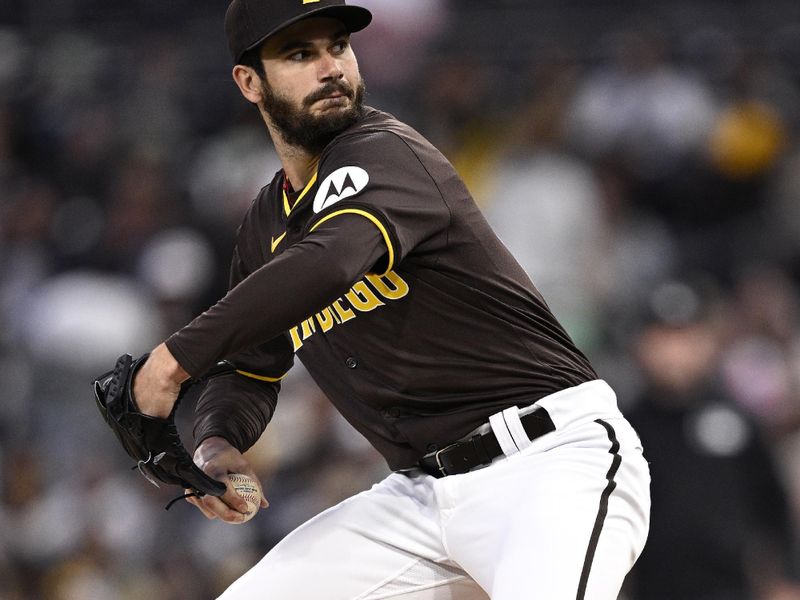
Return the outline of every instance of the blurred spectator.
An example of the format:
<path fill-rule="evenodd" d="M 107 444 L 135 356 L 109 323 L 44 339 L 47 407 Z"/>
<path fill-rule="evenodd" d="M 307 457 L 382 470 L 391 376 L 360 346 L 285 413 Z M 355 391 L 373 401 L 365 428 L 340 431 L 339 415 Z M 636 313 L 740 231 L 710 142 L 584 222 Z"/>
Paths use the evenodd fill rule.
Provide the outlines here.
<path fill-rule="evenodd" d="M 570 92 L 572 75 L 567 62 L 562 61 L 558 68 L 535 71 L 534 95 L 527 105 L 521 106 L 511 128 L 505 152 L 493 165 L 486 212 L 489 222 L 544 295 L 557 317 L 581 348 L 586 348 L 596 341 L 598 324 L 597 308 L 602 305 L 604 289 L 602 275 L 606 270 L 609 228 L 600 185 L 591 165 L 566 152 L 563 138 L 564 102 Z"/>
<path fill-rule="evenodd" d="M 633 572 L 634 598 L 649 600 L 688 598 L 695 600 L 742 600 L 765 596 L 773 588 L 787 592 L 794 572 L 792 526 L 787 495 L 775 461 L 755 422 L 733 403 L 716 381 L 725 314 L 712 290 L 694 282 L 670 281 L 654 289 L 648 307 L 649 320 L 638 339 L 636 351 L 649 383 L 630 419 L 641 436 L 652 471 L 652 514 L 649 541 Z M 794 594 L 800 594 L 800 587 L 794 587 Z"/>
<path fill-rule="evenodd" d="M 740 405 L 757 417 L 764 427 L 776 437 L 796 429 L 800 420 L 800 373 L 797 369 L 799 348 L 798 327 L 800 320 L 800 298 L 795 284 L 780 271 L 771 267 L 751 267 L 743 270 L 736 284 L 734 299 L 735 317 L 732 321 L 735 335 L 724 348 L 721 361 L 722 373 L 727 390 Z"/>
<path fill-rule="evenodd" d="M 706 83 L 668 62 L 666 41 L 653 24 L 642 24 L 638 29 L 618 31 L 606 39 L 611 60 L 603 64 L 585 79 L 575 98 L 570 117 L 570 132 L 575 144 L 593 157 L 614 156 L 621 160 L 636 179 L 648 182 L 662 180 L 676 173 L 688 158 L 696 156 L 702 147 L 713 120 L 715 109 L 713 99 Z"/>
<path fill-rule="evenodd" d="M 164 335 L 161 319 L 150 295 L 132 279 L 122 276 L 73 271 L 49 279 L 28 296 L 25 316 L 17 323 L 21 328 L 21 347 L 27 349 L 39 361 L 72 368 L 79 372 L 89 372 L 101 368 L 109 354 L 124 353 L 127 347 L 132 353 L 143 352 Z"/>
<path fill-rule="evenodd" d="M 395 3 L 387 3 L 381 0 L 362 0 L 359 4 L 373 11 L 373 23 L 355 42 L 360 48 L 369 48 L 359 52 L 361 67 L 369 89 L 374 85 L 376 93 L 381 98 L 375 105 L 386 106 L 386 110 L 395 110 L 398 106 L 393 96 L 397 95 L 406 96 L 413 90 L 412 80 L 420 66 L 429 55 L 431 45 L 437 40 L 447 23 L 448 17 L 443 0 L 407 0 Z"/>
<path fill-rule="evenodd" d="M 800 280 L 800 203 L 796 202 L 800 194 L 800 148 L 795 147 L 791 154 L 781 164 L 771 185 L 770 193 L 767 199 L 761 237 L 766 258 L 782 265 L 795 280 Z"/>

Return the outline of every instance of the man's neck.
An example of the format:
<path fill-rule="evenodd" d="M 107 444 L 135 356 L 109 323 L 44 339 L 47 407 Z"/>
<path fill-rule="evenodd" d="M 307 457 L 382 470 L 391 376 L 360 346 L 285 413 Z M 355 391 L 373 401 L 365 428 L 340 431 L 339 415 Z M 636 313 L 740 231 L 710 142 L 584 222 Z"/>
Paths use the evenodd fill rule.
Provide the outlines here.
<path fill-rule="evenodd" d="M 285 175 L 293 190 L 302 190 L 311 179 L 316 171 L 319 160 L 319 155 L 310 153 L 306 150 L 297 146 L 291 145 L 285 142 L 280 134 L 271 127 L 268 127 L 271 135 L 276 152 L 283 167 Z"/>

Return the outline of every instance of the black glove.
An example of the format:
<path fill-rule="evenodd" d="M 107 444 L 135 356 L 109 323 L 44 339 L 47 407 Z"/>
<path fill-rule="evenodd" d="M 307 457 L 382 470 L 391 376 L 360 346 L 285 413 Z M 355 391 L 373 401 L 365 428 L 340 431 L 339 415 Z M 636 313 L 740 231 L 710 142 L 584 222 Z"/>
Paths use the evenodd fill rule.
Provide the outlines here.
<path fill-rule="evenodd" d="M 142 475 L 159 488 L 158 481 L 194 490 L 193 495 L 205 495 L 222 496 L 226 490 L 226 484 L 211 478 L 195 465 L 190 455 L 181 442 L 174 418 L 178 404 L 188 388 L 199 380 L 190 380 L 184 383 L 171 414 L 166 418 L 159 418 L 141 414 L 135 402 L 132 391 L 134 375 L 150 355 L 146 354 L 135 360 L 128 353 L 118 359 L 113 370 L 97 378 L 93 384 L 96 403 L 102 415 L 128 454 L 137 462 L 137 466 Z M 235 370 L 231 364 L 223 361 L 213 369 L 203 379 Z"/>

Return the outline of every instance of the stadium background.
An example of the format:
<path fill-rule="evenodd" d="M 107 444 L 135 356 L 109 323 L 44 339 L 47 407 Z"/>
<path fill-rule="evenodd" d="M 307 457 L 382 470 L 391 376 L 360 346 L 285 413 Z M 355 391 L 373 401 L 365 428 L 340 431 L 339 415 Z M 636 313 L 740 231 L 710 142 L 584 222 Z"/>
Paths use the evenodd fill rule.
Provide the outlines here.
<path fill-rule="evenodd" d="M 253 196 L 279 167 L 256 113 L 232 85 L 222 26 L 224 0 L 53 0 L 38 3 L 7 0 L 0 10 L 0 599 L 206 598 L 220 591 L 298 523 L 385 475 L 384 463 L 333 412 L 298 366 L 287 380 L 272 428 L 251 454 L 273 506 L 245 527 L 209 522 L 186 504 L 163 510 L 175 490 L 156 490 L 135 474 L 95 412 L 88 383 L 121 352 L 142 353 L 223 294 L 234 229 Z M 368 88 L 368 103 L 394 113 L 424 133 L 456 164 L 488 216 L 601 373 L 618 391 L 623 407 L 633 411 L 649 385 L 637 344 L 651 323 L 652 293 L 676 275 L 704 281 L 700 304 L 714 303 L 714 333 L 725 340 L 707 375 L 726 404 L 752 419 L 768 447 L 789 506 L 780 541 L 755 533 L 752 554 L 776 558 L 749 564 L 760 598 L 800 598 L 795 581 L 800 486 L 800 18 L 798 2 L 631 2 L 423 0 L 363 0 L 376 13 L 374 25 L 353 39 Z M 703 430 L 709 449 L 732 453 L 724 418 Z M 705 510 L 702 488 L 711 481 L 697 480 L 697 514 Z M 740 467 L 742 481 L 758 486 L 757 473 Z M 729 530 L 746 529 L 750 523 L 730 521 Z"/>

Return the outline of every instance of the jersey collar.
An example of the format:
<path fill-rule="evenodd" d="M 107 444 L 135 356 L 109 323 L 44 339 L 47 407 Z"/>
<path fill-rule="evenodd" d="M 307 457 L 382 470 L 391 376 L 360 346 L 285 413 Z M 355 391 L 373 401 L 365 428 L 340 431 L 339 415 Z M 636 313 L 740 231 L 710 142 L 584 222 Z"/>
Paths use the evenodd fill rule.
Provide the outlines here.
<path fill-rule="evenodd" d="M 284 172 L 283 179 L 282 193 L 284 212 L 287 217 L 288 217 L 293 209 L 300 203 L 317 181 L 318 171 L 315 172 L 309 181 L 300 193 L 296 200 L 292 204 L 290 202 L 287 191 L 289 187 L 288 179 Z"/>

